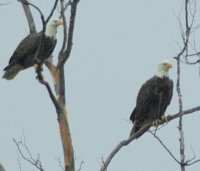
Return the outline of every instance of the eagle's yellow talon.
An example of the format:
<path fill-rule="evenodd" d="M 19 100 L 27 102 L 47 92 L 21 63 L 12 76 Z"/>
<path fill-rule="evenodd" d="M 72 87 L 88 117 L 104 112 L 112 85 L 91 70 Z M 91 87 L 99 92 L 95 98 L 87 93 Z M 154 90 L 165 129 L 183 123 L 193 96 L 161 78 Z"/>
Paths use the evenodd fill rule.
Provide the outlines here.
<path fill-rule="evenodd" d="M 161 121 L 164 122 L 168 122 L 168 116 L 166 116 L 162 115 L 161 117 Z"/>
<path fill-rule="evenodd" d="M 155 119 L 152 123 L 152 124 L 154 127 L 158 127 L 158 126 L 160 123 L 160 119 Z"/>

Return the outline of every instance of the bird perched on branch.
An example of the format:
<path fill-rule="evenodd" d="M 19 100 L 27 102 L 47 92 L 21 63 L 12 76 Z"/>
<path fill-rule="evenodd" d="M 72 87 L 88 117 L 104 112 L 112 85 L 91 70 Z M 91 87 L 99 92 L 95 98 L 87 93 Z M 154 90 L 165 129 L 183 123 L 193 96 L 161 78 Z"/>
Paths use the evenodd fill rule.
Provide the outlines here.
<path fill-rule="evenodd" d="M 9 80 L 13 79 L 19 72 L 32 66 L 35 64 L 35 56 L 40 45 L 40 42 L 42 42 L 42 46 L 40 47 L 39 56 L 41 61 L 43 62 L 52 54 L 54 49 L 56 45 L 57 40 L 56 38 L 57 28 L 59 25 L 63 25 L 63 20 L 59 19 L 55 19 L 47 23 L 45 32 L 42 40 L 42 31 L 38 33 L 29 34 L 28 36 L 23 39 L 17 47 L 10 59 L 9 62 L 8 66 L 4 68 L 5 74 L 4 72 L 3 78 Z"/>
<path fill-rule="evenodd" d="M 173 92 L 173 82 L 169 77 L 168 70 L 173 67 L 172 66 L 171 62 L 168 60 L 164 60 L 163 62 L 158 65 L 157 71 L 154 76 L 145 82 L 140 89 L 137 97 L 136 106 L 133 111 L 130 117 L 130 119 L 134 125 L 131 131 L 130 136 L 134 134 L 138 131 L 146 124 L 151 122 L 154 125 L 156 125 L 167 119 L 164 115 L 167 108 L 171 101 Z M 140 136 L 143 134 L 139 135 Z"/>

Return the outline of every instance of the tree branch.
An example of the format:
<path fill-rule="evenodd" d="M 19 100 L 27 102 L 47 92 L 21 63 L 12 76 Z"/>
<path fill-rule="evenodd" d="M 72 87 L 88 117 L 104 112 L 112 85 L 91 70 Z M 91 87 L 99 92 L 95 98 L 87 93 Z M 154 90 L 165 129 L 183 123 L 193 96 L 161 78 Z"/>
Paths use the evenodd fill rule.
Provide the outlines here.
<path fill-rule="evenodd" d="M 23 9 L 25 13 L 25 15 L 27 19 L 29 27 L 30 33 L 33 34 L 31 33 L 36 33 L 36 29 L 35 24 L 31 11 L 27 2 L 25 1 L 27 0 L 19 0 L 17 1 L 21 2 Z"/>
<path fill-rule="evenodd" d="M 61 160 L 58 156 L 58 158 L 55 158 L 59 165 L 59 167 L 60 167 L 62 171 L 64 171 L 64 169 L 61 162 Z"/>
<path fill-rule="evenodd" d="M 63 11 L 65 12 L 67 9 L 72 3 L 72 1 L 70 0 L 68 0 L 67 4 L 65 1 L 63 1 L 63 5 L 64 3 L 65 2 L 64 8 Z M 59 18 L 62 18 L 62 6 L 61 8 L 61 16 L 60 14 Z M 62 1 L 63 0 L 61 0 L 61 1 Z"/>
<path fill-rule="evenodd" d="M 111 161 L 114 157 L 120 150 L 122 147 L 126 146 L 131 142 L 134 140 L 140 135 L 147 131 L 152 125 L 152 123 L 147 123 L 149 124 L 144 125 L 140 130 L 127 139 L 126 140 L 122 140 L 113 150 L 108 156 L 101 168 L 100 171 L 106 171 L 107 168 Z M 182 113 L 177 113 L 172 115 L 168 115 L 167 118 L 168 122 L 169 122 L 175 119 L 180 117 L 181 114 L 182 116 L 190 114 L 200 110 L 200 106 L 196 106 L 198 107 L 191 108 L 187 110 L 180 112 Z M 163 122 L 159 124 L 162 124 L 166 122 L 163 121 Z"/>
<path fill-rule="evenodd" d="M 38 170 L 43 171 L 44 171 L 44 170 L 41 163 L 39 155 L 38 156 L 36 159 L 34 159 L 28 148 L 26 144 L 22 143 L 21 141 L 19 142 L 14 139 L 13 140 L 14 142 L 17 147 L 18 150 L 22 158 L 29 163 L 37 168 Z M 23 153 L 20 147 L 21 145 L 23 146 L 28 154 L 29 157 L 26 157 Z"/>
<path fill-rule="evenodd" d="M 156 134 L 151 131 L 149 131 L 159 142 L 169 154 L 175 161 L 176 162 L 180 165 L 189 166 L 194 164 L 198 162 L 200 162 L 200 159 L 193 161 L 196 157 L 195 156 L 195 155 L 190 159 L 186 161 L 183 163 L 182 163 L 177 159 L 176 158 L 172 153 L 163 142 L 157 135 L 156 137 Z"/>
<path fill-rule="evenodd" d="M 81 171 L 82 167 L 84 163 L 84 161 L 81 161 L 81 163 L 78 170 L 76 171 Z"/>
<path fill-rule="evenodd" d="M 65 14 L 65 11 L 67 8 L 65 8 L 64 4 L 64 0 L 60 0 L 61 12 L 61 17 L 63 20 L 64 25 L 63 30 L 63 36 L 64 34 L 63 39 L 63 43 L 61 49 L 59 53 L 59 56 L 62 56 L 66 46 L 67 42 L 67 26 Z M 67 4 L 67 6 L 68 8 L 68 5 L 72 4 L 69 2 L 71 2 L 70 0 Z"/>
<path fill-rule="evenodd" d="M 162 141 L 158 136 L 150 131 L 148 132 L 152 133 L 150 134 L 154 136 L 165 149 L 174 160 L 179 164 L 181 163 L 179 162 L 177 158 L 176 160 L 176 158 L 172 153 Z"/>
<path fill-rule="evenodd" d="M 48 23 L 54 12 L 58 3 L 58 0 L 55 0 L 55 1 L 54 5 L 49 15 L 46 20 L 46 23 Z"/>
<path fill-rule="evenodd" d="M 77 5 L 79 1 L 80 0 L 73 0 L 73 2 L 71 4 L 71 11 L 70 20 L 68 32 L 67 43 L 67 47 L 62 56 L 62 53 L 60 57 L 59 55 L 58 65 L 57 63 L 57 68 L 59 68 L 63 67 L 68 58 L 69 58 L 71 51 L 73 43 L 73 37 L 74 29 L 76 14 L 77 9 Z"/>
<path fill-rule="evenodd" d="M 58 114 L 59 115 L 60 114 L 62 110 L 59 104 L 52 91 L 50 85 L 49 87 L 48 81 L 47 83 L 44 79 L 40 79 L 39 82 L 44 85 L 45 85 L 48 91 L 50 97 L 55 107 L 57 115 Z"/>
<path fill-rule="evenodd" d="M 44 16 L 41 10 L 35 5 L 31 3 L 26 0 L 17 0 L 22 3 L 22 4 L 24 8 L 24 4 L 25 5 L 28 12 L 29 13 L 31 14 L 32 17 L 32 15 L 30 11 L 31 10 L 27 8 L 28 5 L 29 7 L 29 5 L 36 9 L 39 13 L 41 16 L 42 20 L 44 20 Z M 30 18 L 26 18 L 28 19 L 29 22 L 30 20 Z M 26 10 L 25 13 L 26 15 Z M 33 16 L 32 19 L 33 21 Z M 29 24 L 29 26 L 30 26 L 30 25 Z"/>

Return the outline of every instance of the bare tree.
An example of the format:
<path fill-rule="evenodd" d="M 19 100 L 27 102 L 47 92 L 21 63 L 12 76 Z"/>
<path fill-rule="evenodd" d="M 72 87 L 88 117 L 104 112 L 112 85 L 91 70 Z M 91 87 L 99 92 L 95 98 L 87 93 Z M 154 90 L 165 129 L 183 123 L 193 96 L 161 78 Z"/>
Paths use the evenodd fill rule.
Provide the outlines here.
<path fill-rule="evenodd" d="M 73 43 L 73 36 L 76 13 L 77 7 L 79 0 L 68 1 L 67 3 L 63 0 L 56 0 L 50 13 L 46 20 L 40 9 L 38 7 L 26 0 L 19 0 L 22 5 L 29 24 L 30 34 L 36 32 L 36 30 L 33 17 L 30 10 L 30 6 L 36 9 L 40 13 L 43 26 L 43 36 L 46 28 L 46 24 L 49 20 L 53 14 L 59 2 L 60 2 L 61 12 L 61 17 L 64 22 L 63 37 L 63 44 L 59 53 L 58 58 L 58 62 L 55 66 L 51 61 L 46 61 L 45 63 L 51 73 L 55 88 L 55 95 L 49 84 L 45 79 L 42 73 L 42 63 L 38 62 L 38 67 L 36 68 L 36 72 L 39 82 L 45 86 L 54 105 L 56 110 L 59 126 L 61 139 L 63 148 L 64 158 L 64 165 L 65 171 L 74 171 L 75 169 L 74 160 L 74 156 L 72 143 L 69 126 L 68 122 L 66 105 L 65 92 L 65 83 L 64 66 L 66 62 L 70 55 Z M 66 21 L 65 12 L 69 5 L 71 12 L 69 21 Z M 40 43 L 40 45 L 34 58 L 38 60 L 40 49 L 42 46 L 43 40 L 42 36 Z M 67 23 L 69 23 L 69 28 L 67 28 Z"/>
<path fill-rule="evenodd" d="M 59 125 L 61 139 L 63 148 L 64 158 L 64 171 L 75 171 L 74 156 L 72 141 L 70 133 L 69 125 L 68 121 L 67 114 L 65 91 L 65 82 L 64 67 L 66 62 L 70 56 L 72 48 L 73 42 L 74 25 L 75 23 L 77 7 L 79 0 L 70 0 L 66 2 L 63 0 L 55 0 L 54 4 L 51 11 L 49 15 L 46 19 L 38 7 L 26 0 L 19 0 L 23 7 L 30 29 L 30 33 L 36 32 L 35 24 L 34 19 L 30 11 L 30 7 L 37 9 L 40 14 L 43 25 L 43 34 L 45 30 L 46 24 L 49 21 L 59 3 L 61 9 L 60 16 L 64 21 L 63 36 L 63 42 L 62 46 L 58 55 L 58 63 L 53 65 L 52 61 L 46 61 L 45 64 L 48 68 L 51 74 L 53 80 L 54 86 L 54 92 L 45 78 L 42 73 L 42 67 L 43 63 L 38 63 L 39 67 L 36 70 L 37 77 L 40 83 L 45 86 L 53 103 L 56 110 L 57 117 Z M 191 35 L 194 30 L 199 28 L 199 26 L 194 26 L 195 15 L 197 11 L 196 6 L 197 1 L 193 2 L 188 0 L 184 0 L 184 20 L 185 26 L 183 27 L 182 23 L 180 18 L 179 22 L 181 27 L 182 35 L 182 45 L 180 49 L 175 58 L 177 62 L 177 74 L 176 89 L 178 96 L 179 107 L 179 111 L 175 114 L 166 116 L 168 121 L 166 124 L 175 119 L 179 119 L 179 123 L 178 128 L 180 135 L 180 159 L 177 159 L 173 154 L 156 134 L 152 132 L 151 133 L 160 143 L 166 150 L 175 161 L 180 165 L 181 171 L 185 171 L 185 167 L 194 164 L 200 160 L 185 160 L 185 146 L 183 126 L 183 116 L 193 113 L 200 110 L 200 105 L 183 111 L 183 102 L 180 83 L 181 76 L 180 74 L 181 68 L 181 64 L 193 64 L 200 63 L 200 59 L 194 62 L 189 62 L 189 57 L 196 56 L 200 57 L 200 51 L 196 48 L 195 43 L 190 47 L 191 41 L 190 42 Z M 108 156 L 105 161 L 103 161 L 101 166 L 100 171 L 106 171 L 109 165 L 112 160 L 119 152 L 122 148 L 128 145 L 140 135 L 147 131 L 152 125 L 152 123 L 147 123 L 138 132 L 134 134 L 130 137 L 118 143 L 117 145 Z M 29 155 L 29 159 L 21 153 L 22 158 L 30 163 L 40 170 L 44 170 L 38 158 L 34 159 L 25 144 L 25 147 L 28 151 Z M 65 15 L 66 10 L 70 10 L 70 15 L 68 22 Z M 14 141 L 20 152 L 20 142 Z M 40 44 L 40 48 L 42 45 L 43 39 L 41 38 Z M 35 57 L 37 59 L 39 55 L 39 50 Z M 78 170 L 82 170 L 81 169 L 83 163 L 82 161 L 80 167 Z M 67 28 L 67 22 L 70 25 Z M 164 121 L 159 124 L 165 123 Z"/>

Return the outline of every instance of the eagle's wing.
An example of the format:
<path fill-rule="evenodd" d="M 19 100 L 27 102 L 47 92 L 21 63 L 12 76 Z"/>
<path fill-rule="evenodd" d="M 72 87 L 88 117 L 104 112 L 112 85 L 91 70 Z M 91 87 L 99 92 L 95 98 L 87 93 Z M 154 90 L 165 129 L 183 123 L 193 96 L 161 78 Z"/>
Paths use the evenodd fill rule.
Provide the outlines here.
<path fill-rule="evenodd" d="M 14 52 L 9 61 L 9 65 L 4 68 L 5 74 L 4 72 L 3 78 L 10 80 L 14 78 L 20 71 L 33 65 L 34 61 L 35 52 L 36 52 L 39 46 L 40 38 L 40 34 L 42 33 L 35 33 L 29 35 L 22 40 Z"/>
<path fill-rule="evenodd" d="M 132 113 L 130 117 L 130 121 L 131 119 L 133 123 L 136 120 L 142 120 L 144 121 L 147 116 L 146 115 L 150 109 L 151 106 L 156 95 L 155 90 L 155 85 L 156 79 L 157 78 L 153 77 L 152 78 L 148 80 L 144 83 L 140 89 L 137 97 L 136 106 Z"/>
<path fill-rule="evenodd" d="M 171 101 L 173 94 L 173 82 L 170 78 L 169 83 L 169 93 L 168 104 L 166 105 L 169 105 Z"/>
<path fill-rule="evenodd" d="M 163 106 L 160 112 L 161 112 L 161 115 L 164 115 L 167 108 L 171 101 L 173 94 L 173 81 L 170 79 L 169 79 L 167 88 L 167 92 L 169 92 L 165 95 L 165 99 L 163 101 L 162 99 L 163 105 Z"/>
<path fill-rule="evenodd" d="M 15 64 L 25 59 L 26 58 L 30 57 L 29 56 L 34 54 L 39 46 L 40 36 L 41 33 L 35 33 L 31 34 L 24 38 L 17 47 L 10 59 L 9 61 L 9 65 Z"/>

